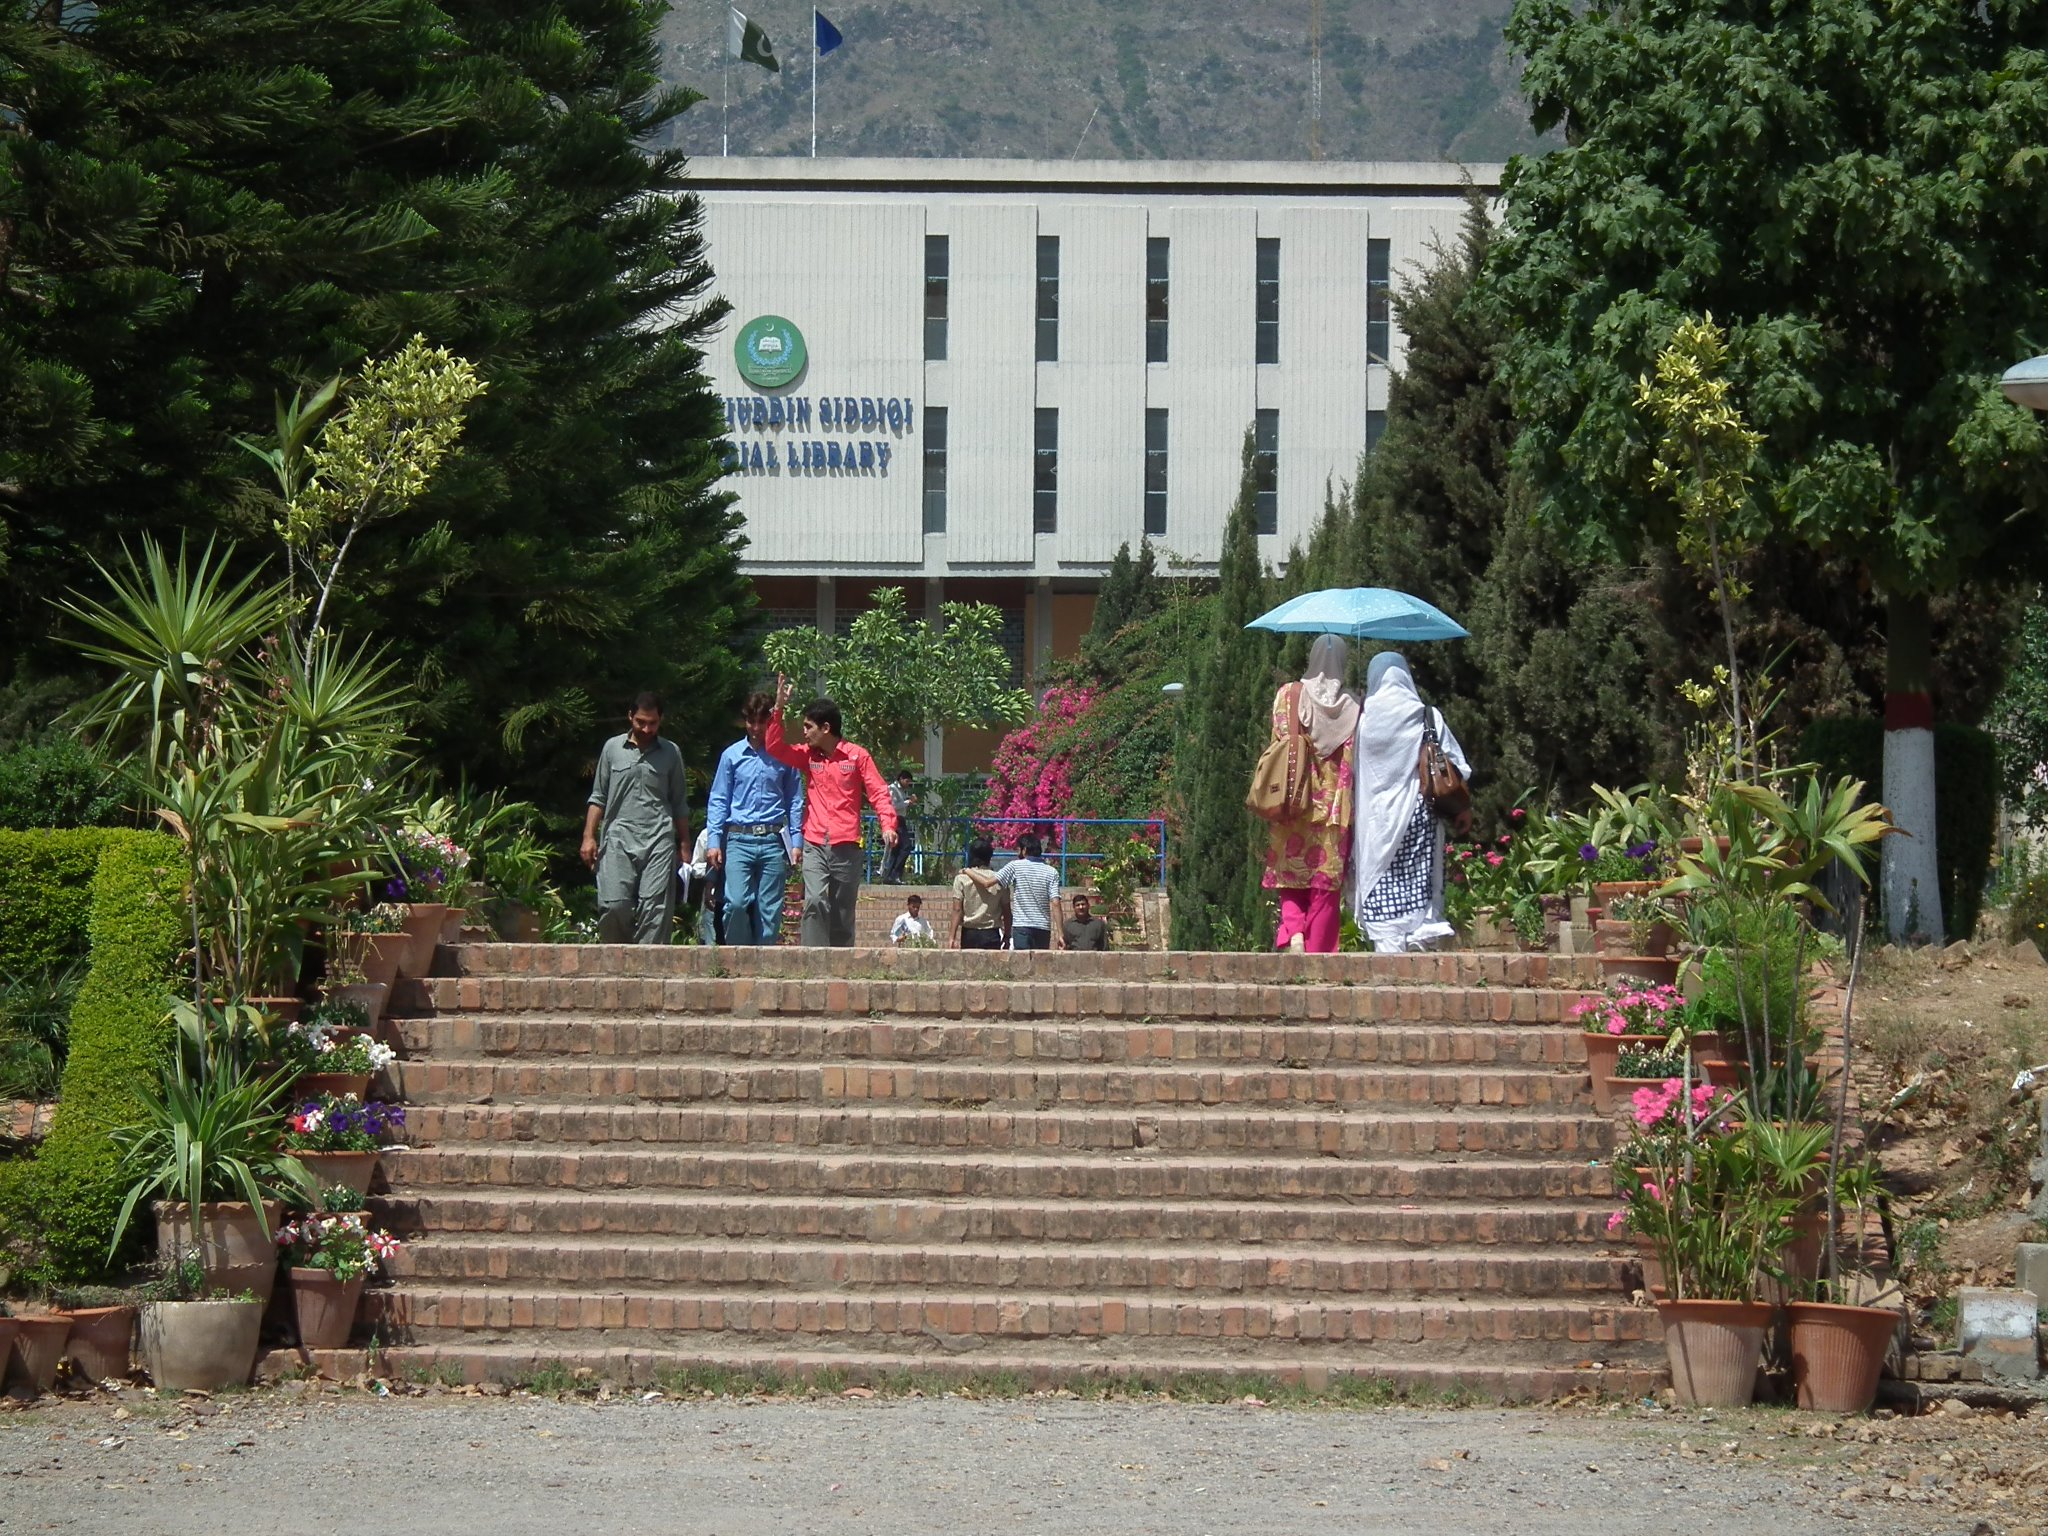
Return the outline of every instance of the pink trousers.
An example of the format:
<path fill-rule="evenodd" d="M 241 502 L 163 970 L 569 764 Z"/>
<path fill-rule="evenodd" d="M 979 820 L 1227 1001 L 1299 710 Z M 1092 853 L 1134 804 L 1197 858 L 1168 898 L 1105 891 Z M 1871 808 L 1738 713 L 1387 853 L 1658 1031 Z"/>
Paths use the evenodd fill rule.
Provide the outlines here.
<path fill-rule="evenodd" d="M 1275 949 L 1286 949 L 1295 933 L 1303 935 L 1306 953 L 1337 953 L 1340 939 L 1340 892 L 1329 889 L 1283 888 L 1275 891 L 1279 904 L 1279 921 L 1275 943 Z"/>

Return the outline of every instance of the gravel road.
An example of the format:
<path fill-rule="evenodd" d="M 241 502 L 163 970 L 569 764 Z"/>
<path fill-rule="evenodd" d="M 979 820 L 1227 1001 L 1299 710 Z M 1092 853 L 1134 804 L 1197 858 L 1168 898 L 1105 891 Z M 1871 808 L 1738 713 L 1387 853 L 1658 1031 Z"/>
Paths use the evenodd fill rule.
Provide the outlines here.
<path fill-rule="evenodd" d="M 1617 1531 L 1946 1533 L 2048 1536 L 2048 1475 L 2027 1466 L 2048 1451 L 2045 1422 L 1829 1422 L 1760 1410 L 1719 1416 L 1632 1409 L 1278 1410 L 1259 1406 L 1023 1399 L 590 1400 L 445 1394 L 384 1399 L 301 1388 L 174 1402 L 137 1391 L 0 1412 L 0 1531 L 117 1531 L 157 1536 L 460 1530 L 515 1536 L 888 1532 L 888 1536 L 998 1532 L 1183 1536 L 1242 1531 L 1531 1536 Z"/>

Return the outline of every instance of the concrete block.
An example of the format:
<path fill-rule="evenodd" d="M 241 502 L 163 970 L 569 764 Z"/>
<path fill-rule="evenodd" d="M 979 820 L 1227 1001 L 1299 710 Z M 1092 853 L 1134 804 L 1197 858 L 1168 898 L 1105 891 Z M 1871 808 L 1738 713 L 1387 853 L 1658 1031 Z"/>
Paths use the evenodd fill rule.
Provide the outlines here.
<path fill-rule="evenodd" d="M 2031 1163 L 2030 1174 L 2034 1194 L 2029 1210 L 2030 1217 L 2036 1222 L 2048 1222 L 2048 1093 L 2035 1098 L 2039 1122 L 2038 1154 Z"/>
<path fill-rule="evenodd" d="M 2036 1379 L 2039 1375 L 2037 1330 L 2039 1307 L 2037 1295 L 2029 1291 L 1968 1287 L 1958 1290 L 1958 1348 L 1967 1359 L 1976 1361 L 1989 1373 L 2013 1379 Z"/>
<path fill-rule="evenodd" d="M 2022 1243 L 2017 1245 L 2016 1286 L 2018 1290 L 2031 1292 L 2038 1297 L 2048 1296 L 2048 1243 Z"/>

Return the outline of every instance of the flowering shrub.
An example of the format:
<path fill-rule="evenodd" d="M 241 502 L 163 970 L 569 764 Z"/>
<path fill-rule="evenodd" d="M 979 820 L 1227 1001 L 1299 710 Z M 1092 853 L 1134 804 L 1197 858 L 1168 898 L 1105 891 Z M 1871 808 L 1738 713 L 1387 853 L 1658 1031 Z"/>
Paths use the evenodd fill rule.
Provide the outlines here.
<path fill-rule="evenodd" d="M 1071 754 L 1060 746 L 1060 740 L 1085 715 L 1097 695 L 1093 688 L 1083 685 L 1055 685 L 1047 690 L 1035 718 L 1007 734 L 998 747 L 990 772 L 981 816 L 1000 824 L 985 829 L 1000 842 L 1012 842 L 1034 822 L 1068 815 L 1072 797 Z"/>
<path fill-rule="evenodd" d="M 395 867 L 382 892 L 388 901 L 402 903 L 434 902 L 460 895 L 466 883 L 470 855 L 450 837 L 411 825 L 386 834 L 385 841 Z"/>
<path fill-rule="evenodd" d="M 1684 1027 L 1685 1001 L 1675 985 L 1626 982 L 1610 984 L 1601 996 L 1580 998 L 1569 1010 L 1570 1017 L 1581 1020 L 1588 1033 L 1668 1035 Z"/>
<path fill-rule="evenodd" d="M 1631 1098 L 1631 1116 L 1639 1137 L 1676 1131 L 1690 1133 L 1703 1127 L 1719 1131 L 1732 1129 L 1735 1097 L 1732 1090 L 1707 1083 L 1696 1083 L 1688 1090 L 1682 1078 L 1673 1076 L 1656 1086 L 1637 1088 Z"/>
<path fill-rule="evenodd" d="M 403 1244 L 387 1232 L 371 1228 L 359 1212 L 307 1213 L 277 1229 L 276 1240 L 288 1263 L 295 1267 L 328 1270 L 337 1280 L 351 1281 L 370 1272 L 393 1256 Z"/>
<path fill-rule="evenodd" d="M 353 1095 L 326 1095 L 300 1104 L 288 1117 L 284 1145 L 288 1151 L 374 1151 L 384 1135 L 404 1125 L 404 1108 L 379 1101 L 362 1102 Z"/>
<path fill-rule="evenodd" d="M 355 1075 L 380 1071 L 397 1057 L 394 1049 L 368 1035 L 367 1013 L 357 1008 L 364 1021 L 357 1025 L 342 1011 L 354 1006 L 324 1004 L 305 1018 L 289 1025 L 282 1035 L 273 1036 L 280 1064 L 302 1072 Z"/>

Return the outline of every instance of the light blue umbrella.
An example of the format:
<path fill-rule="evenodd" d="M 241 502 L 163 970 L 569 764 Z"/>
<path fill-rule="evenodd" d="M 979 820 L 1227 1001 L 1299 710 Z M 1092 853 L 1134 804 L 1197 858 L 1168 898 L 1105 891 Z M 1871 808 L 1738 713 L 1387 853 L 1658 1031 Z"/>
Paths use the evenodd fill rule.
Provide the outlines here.
<path fill-rule="evenodd" d="M 1353 638 L 1392 641 L 1430 641 L 1466 638 L 1468 631 L 1432 604 L 1396 590 L 1379 588 L 1322 589 L 1295 597 L 1250 622 L 1246 627 L 1289 633 L 1333 633 Z"/>

